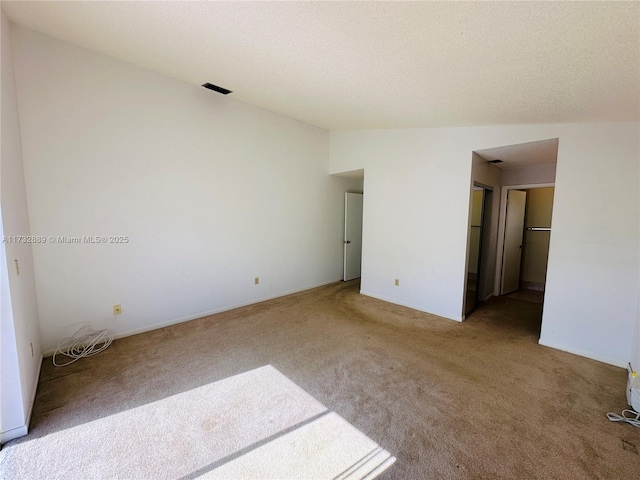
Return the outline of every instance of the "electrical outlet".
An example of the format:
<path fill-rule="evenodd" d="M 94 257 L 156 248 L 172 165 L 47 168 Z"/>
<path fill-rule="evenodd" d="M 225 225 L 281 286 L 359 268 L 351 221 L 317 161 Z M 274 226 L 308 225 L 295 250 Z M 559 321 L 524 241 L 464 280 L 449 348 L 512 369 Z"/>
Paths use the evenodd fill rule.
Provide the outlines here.
<path fill-rule="evenodd" d="M 259 277 L 255 277 L 254 282 L 255 285 L 258 285 L 259 283 Z"/>
<path fill-rule="evenodd" d="M 400 283 L 399 279 L 395 279 L 395 286 L 399 286 L 400 284 Z"/>
<path fill-rule="evenodd" d="M 122 308 L 120 304 L 118 304 L 113 306 L 113 314 L 116 315 L 120 315 L 122 312 Z"/>

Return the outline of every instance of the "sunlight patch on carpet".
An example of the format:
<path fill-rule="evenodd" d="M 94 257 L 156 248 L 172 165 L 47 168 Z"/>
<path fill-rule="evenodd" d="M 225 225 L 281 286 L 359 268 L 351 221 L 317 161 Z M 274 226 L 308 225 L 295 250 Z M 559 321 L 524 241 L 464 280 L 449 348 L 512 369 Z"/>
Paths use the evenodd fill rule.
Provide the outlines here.
<path fill-rule="evenodd" d="M 211 480 L 282 479 L 307 479 L 311 478 L 334 479 L 356 479 L 373 478 L 390 466 L 396 459 L 366 436 L 335 413 L 331 412 L 297 429 L 259 447 L 238 458 L 215 469 L 199 478 Z"/>
<path fill-rule="evenodd" d="M 7 448 L 2 453 L 1 473 L 9 478 L 76 478 L 80 471 L 82 478 L 147 478 L 162 479 L 193 478 L 203 475 L 207 478 L 371 478 L 392 464 L 395 458 L 336 414 L 330 412 L 320 403 L 273 367 L 268 365 L 148 404 Z"/>

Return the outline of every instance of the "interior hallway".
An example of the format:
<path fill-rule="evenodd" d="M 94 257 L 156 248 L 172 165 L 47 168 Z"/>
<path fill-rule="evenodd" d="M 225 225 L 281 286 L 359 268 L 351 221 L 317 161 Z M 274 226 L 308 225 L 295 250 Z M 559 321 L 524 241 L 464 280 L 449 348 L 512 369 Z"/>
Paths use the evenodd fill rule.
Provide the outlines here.
<path fill-rule="evenodd" d="M 625 408 L 625 370 L 538 345 L 541 305 L 505 297 L 494 298 L 482 305 L 463 324 L 359 295 L 359 281 L 331 285 L 115 341 L 105 352 L 63 368 L 54 368 L 49 357 L 44 362 L 29 436 L 7 443 L 0 453 L 2 471 L 30 472 L 31 463 L 19 455 L 21 444 L 39 439 L 46 449 L 47 434 L 97 419 L 269 364 L 396 456 L 398 460 L 381 479 L 462 478 L 602 478 L 635 479 L 640 475 L 640 431 L 628 425 L 611 424 L 604 413 Z M 169 431 L 166 438 L 153 439 L 171 448 Z"/>

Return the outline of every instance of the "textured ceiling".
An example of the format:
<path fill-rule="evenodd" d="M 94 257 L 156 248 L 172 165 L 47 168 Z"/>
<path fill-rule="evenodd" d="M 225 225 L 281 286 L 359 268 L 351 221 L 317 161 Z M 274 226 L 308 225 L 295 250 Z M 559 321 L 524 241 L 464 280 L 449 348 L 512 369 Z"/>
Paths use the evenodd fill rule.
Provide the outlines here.
<path fill-rule="evenodd" d="M 474 151 L 485 160 L 501 159 L 503 163 L 493 164 L 499 168 L 504 169 L 517 168 L 536 165 L 557 164 L 558 138 L 553 139 L 524 143 Z"/>
<path fill-rule="evenodd" d="M 196 85 L 209 82 L 235 91 L 229 96 L 326 129 L 428 127 L 571 122 L 639 120 L 640 111 L 640 2 L 158 2 L 1 2 L 10 20 L 26 27 Z"/>

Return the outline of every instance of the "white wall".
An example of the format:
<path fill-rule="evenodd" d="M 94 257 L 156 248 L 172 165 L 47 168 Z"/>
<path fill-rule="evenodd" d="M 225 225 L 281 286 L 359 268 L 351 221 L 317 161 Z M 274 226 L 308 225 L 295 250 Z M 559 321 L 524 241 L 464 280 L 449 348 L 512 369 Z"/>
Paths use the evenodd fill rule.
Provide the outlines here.
<path fill-rule="evenodd" d="M 637 320 L 633 337 L 632 343 L 632 347 L 629 360 L 629 363 L 631 363 L 632 367 L 636 372 L 640 372 L 640 290 L 639 292 L 638 305 Z M 639 166 L 640 164 L 640 156 L 638 159 Z M 640 208 L 640 197 L 639 200 L 638 198 Z M 640 250 L 640 243 L 638 247 Z"/>
<path fill-rule="evenodd" d="M 629 361 L 633 368 L 636 372 L 640 371 L 640 313 L 637 320 L 635 327 L 635 331 L 633 335 L 632 346 L 630 357 Z"/>
<path fill-rule="evenodd" d="M 20 367 L 17 350 L 17 339 L 15 331 L 9 284 L 5 245 L 0 245 L 0 442 L 2 443 L 26 434 L 27 430 L 23 391 L 21 382 Z M 0 221 L 0 234 L 2 234 L 2 226 Z"/>
<path fill-rule="evenodd" d="M 637 123 L 590 125 L 568 127 L 560 136 L 545 301 L 545 309 L 540 343 L 552 346 L 622 366 L 626 365 L 631 347 L 634 313 L 638 300 L 639 190 L 638 158 L 640 154 L 640 129 Z"/>
<path fill-rule="evenodd" d="M 361 293 L 434 313 L 449 318 L 461 320 L 468 228 L 469 199 L 471 170 L 471 150 L 464 150 L 464 161 L 451 161 L 447 132 L 439 129 L 417 130 L 385 130 L 331 132 L 331 155 L 330 172 L 335 173 L 365 168 L 365 185 L 363 230 L 363 254 Z M 457 222 L 450 220 L 463 211 L 465 216 Z M 393 285 L 396 278 L 400 280 L 400 286 Z"/>
<path fill-rule="evenodd" d="M 472 150 L 482 149 L 559 137 L 559 146 L 553 220 L 541 343 L 617 365 L 626 365 L 631 351 L 632 331 L 637 320 L 639 252 L 639 123 L 634 123 L 519 126 L 431 129 L 344 131 L 331 132 L 330 171 L 334 173 L 364 168 L 367 174 L 364 214 L 363 267 L 362 289 L 363 293 L 454 319 L 460 319 L 463 299 Z M 393 278 L 401 278 L 401 286 L 394 287 Z"/>
<path fill-rule="evenodd" d="M 138 332 L 338 280 L 342 278 L 343 191 L 361 184 L 356 180 L 328 176 L 328 132 L 211 92 L 12 25 L 12 40 L 21 119 L 27 189 L 33 234 L 50 236 L 128 235 L 128 244 L 43 244 L 34 246 L 37 289 L 44 349 L 52 349 L 59 338 L 86 321 L 99 328 L 110 325 L 112 305 L 121 303 L 123 311 L 112 328 L 119 335 Z M 260 285 L 254 285 L 254 277 L 260 277 Z"/>
<path fill-rule="evenodd" d="M 26 433 L 42 360 L 31 244 L 27 243 L 5 243 L 1 246 L 2 262 L 1 281 L 2 323 L 1 329 L 2 337 L 1 349 L 2 372 L 2 442 Z M 10 45 L 9 22 L 2 12 L 1 37 L 1 125 L 0 198 L 2 227 L 0 231 L 3 236 L 30 235 L 26 197 L 20 129 Z M 19 266 L 20 275 L 15 268 L 16 259 Z"/>

